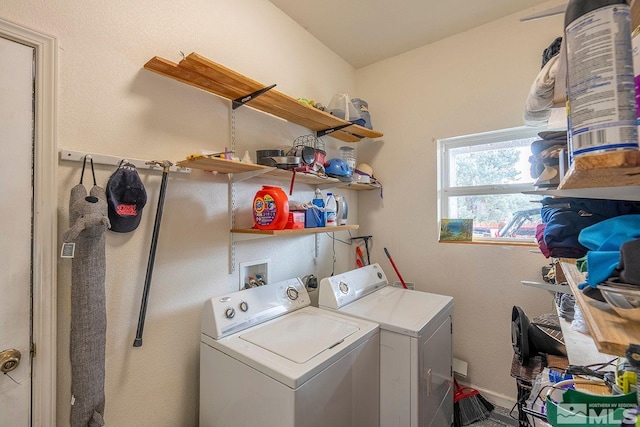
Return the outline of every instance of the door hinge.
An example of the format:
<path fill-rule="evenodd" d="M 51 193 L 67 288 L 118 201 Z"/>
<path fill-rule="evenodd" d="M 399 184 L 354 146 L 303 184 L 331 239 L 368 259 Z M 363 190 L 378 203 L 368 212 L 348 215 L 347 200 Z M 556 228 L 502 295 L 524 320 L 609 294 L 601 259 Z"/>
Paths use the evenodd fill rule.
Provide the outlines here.
<path fill-rule="evenodd" d="M 36 355 L 36 346 L 35 342 L 32 342 L 30 346 L 30 352 L 31 358 L 35 357 Z"/>

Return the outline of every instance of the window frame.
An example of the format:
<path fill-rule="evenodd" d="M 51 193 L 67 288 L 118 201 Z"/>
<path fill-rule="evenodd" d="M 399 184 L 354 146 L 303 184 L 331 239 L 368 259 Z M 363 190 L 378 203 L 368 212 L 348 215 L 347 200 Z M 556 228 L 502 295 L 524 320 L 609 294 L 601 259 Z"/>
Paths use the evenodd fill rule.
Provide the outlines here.
<path fill-rule="evenodd" d="M 449 170 L 450 150 L 462 147 L 468 147 L 528 138 L 537 138 L 540 132 L 552 130 L 544 127 L 536 127 L 520 126 L 522 127 L 511 128 L 460 136 L 437 139 L 438 161 L 438 166 L 437 170 L 438 176 L 437 190 L 438 228 L 442 218 L 449 218 L 449 199 L 453 197 L 511 194 L 519 194 L 534 191 L 533 178 L 531 183 L 517 184 L 500 184 L 469 186 L 451 186 Z M 474 237 L 472 242 L 480 242 L 484 243 L 497 242 L 504 244 L 531 244 L 535 246 L 535 242 L 524 239 L 505 237 Z"/>

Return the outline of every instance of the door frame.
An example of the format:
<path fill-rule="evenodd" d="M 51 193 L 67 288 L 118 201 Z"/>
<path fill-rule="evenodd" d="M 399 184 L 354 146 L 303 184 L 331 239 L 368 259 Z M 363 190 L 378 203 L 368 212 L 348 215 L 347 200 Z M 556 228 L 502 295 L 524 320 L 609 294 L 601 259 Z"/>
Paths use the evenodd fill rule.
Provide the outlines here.
<path fill-rule="evenodd" d="M 58 47 L 56 38 L 5 20 L 0 19 L 0 36 L 33 47 L 35 51 L 35 90 L 34 109 L 35 115 L 33 179 L 34 198 L 33 203 L 32 282 L 32 341 L 35 345 L 35 355 L 32 360 L 32 381 L 31 422 L 32 426 L 55 426 L 56 418 L 57 288 L 57 207 L 58 203 L 57 164 L 57 90 L 58 68 L 57 52 Z"/>

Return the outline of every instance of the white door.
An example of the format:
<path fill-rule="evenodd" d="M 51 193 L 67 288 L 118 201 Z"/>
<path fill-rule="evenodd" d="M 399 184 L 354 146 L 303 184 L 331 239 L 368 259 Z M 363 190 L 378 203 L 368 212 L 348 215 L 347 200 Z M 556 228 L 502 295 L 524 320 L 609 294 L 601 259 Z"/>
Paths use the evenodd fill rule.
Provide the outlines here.
<path fill-rule="evenodd" d="M 448 316 L 428 338 L 420 343 L 419 368 L 418 414 L 419 418 L 418 425 L 431 427 L 452 425 L 454 415 L 453 394 L 453 370 L 452 363 L 453 359 L 452 344 L 452 317 Z"/>
<path fill-rule="evenodd" d="M 0 173 L 0 369 L 5 374 L 0 376 L 0 425 L 15 426 L 29 426 L 31 417 L 31 288 L 33 194 L 32 177 L 34 129 L 33 101 L 34 97 L 34 48 L 0 37 L 0 158 L 4 160 Z"/>

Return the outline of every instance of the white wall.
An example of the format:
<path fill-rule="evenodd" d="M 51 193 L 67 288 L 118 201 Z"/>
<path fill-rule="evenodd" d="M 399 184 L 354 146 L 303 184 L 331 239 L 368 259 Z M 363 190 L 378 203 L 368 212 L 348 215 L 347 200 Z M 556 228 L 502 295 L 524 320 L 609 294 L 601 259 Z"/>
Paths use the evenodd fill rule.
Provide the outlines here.
<path fill-rule="evenodd" d="M 350 193 L 350 221 L 362 224 L 357 234 L 374 234 L 372 260 L 380 262 L 391 278 L 394 274 L 381 249 L 388 246 L 405 279 L 417 282 L 418 289 L 454 295 L 456 303 L 455 355 L 470 362 L 471 382 L 498 395 L 515 396 L 515 386 L 509 375 L 512 354 L 509 330 L 511 305 L 519 304 L 532 316 L 551 309 L 549 293 L 519 286 L 519 279 L 537 280 L 545 259 L 522 248 L 437 244 L 435 139 L 520 125 L 525 95 L 539 68 L 541 52 L 561 31 L 561 16 L 523 24 L 513 16 L 354 72 L 349 66 L 265 0 L 114 1 L 5 0 L 0 3 L 0 17 L 58 37 L 60 50 L 59 147 L 143 159 L 180 159 L 201 149 L 223 149 L 229 142 L 229 104 L 224 100 L 141 69 L 146 61 L 156 55 L 178 62 L 180 54 L 194 51 L 265 84 L 278 83 L 277 89 L 294 97 L 311 98 L 326 104 L 335 92 L 347 92 L 369 101 L 374 126 L 386 134 L 382 141 L 358 143 L 358 161 L 369 161 L 384 184 L 384 200 L 375 192 Z M 149 197 L 142 224 L 133 234 L 107 233 L 107 295 L 108 327 L 106 365 L 106 421 L 113 426 L 197 426 L 200 311 L 204 299 L 237 289 L 238 273 L 228 274 L 227 186 L 225 178 L 196 171 L 189 175 L 170 176 L 155 264 L 142 348 L 133 347 L 160 179 L 157 172 L 141 172 Z M 322 235 L 320 258 L 314 258 L 313 236 L 239 243 L 235 262 L 271 257 L 273 281 L 312 272 L 323 277 L 333 271 L 331 241 Z M 68 425 L 70 406 L 69 328 L 70 304 L 70 262 L 60 260 L 58 283 L 58 426 Z M 244 108 L 236 112 L 238 151 L 284 145 L 308 131 Z M 68 227 L 68 191 L 79 180 L 80 163 L 59 162 L 59 233 Z M 240 184 L 238 200 L 247 202 L 238 221 L 248 223 L 248 204 L 261 181 Z M 351 250 L 338 242 L 336 272 L 353 266 Z M 97 166 L 98 183 L 104 186 L 114 167 Z M 294 198 L 311 198 L 311 190 L 294 193 Z M 342 144 L 327 137 L 332 152 Z"/>
<path fill-rule="evenodd" d="M 214 0 L 164 1 L 65 1 L 7 0 L 0 2 L 0 17 L 59 38 L 60 87 L 59 94 L 59 148 L 142 159 L 179 160 L 202 149 L 219 150 L 229 145 L 229 102 L 143 69 L 144 62 L 156 55 L 178 62 L 181 52 L 196 52 L 265 84 L 278 83 L 277 89 L 292 96 L 313 99 L 327 104 L 334 92 L 355 92 L 354 70 L 265 0 L 218 1 Z M 149 196 L 141 226 L 131 234 L 107 233 L 106 291 L 108 318 L 106 366 L 106 421 L 111 426 L 197 426 L 198 412 L 200 311 L 205 299 L 238 289 L 238 273 L 228 274 L 228 216 L 226 176 L 215 176 L 199 171 L 170 175 L 159 238 L 142 347 L 133 348 L 160 182 L 160 173 L 140 171 Z M 320 257 L 314 259 L 315 243 L 313 236 L 253 241 L 237 244 L 236 263 L 270 257 L 272 281 L 313 273 L 320 277 L 352 268 L 351 249 L 336 241 L 337 263 L 333 267 L 330 237 L 320 235 Z M 238 150 L 242 156 L 246 148 L 255 160 L 255 149 L 286 145 L 310 131 L 246 108 L 236 112 Z M 58 426 L 69 424 L 70 402 L 69 328 L 70 320 L 70 261 L 60 260 L 58 283 Z M 69 189 L 79 181 L 81 164 L 62 160 L 59 165 L 59 234 L 68 228 Z M 238 225 L 251 226 L 250 205 L 254 194 L 265 181 L 255 180 L 238 185 Z M 96 166 L 98 184 L 104 186 L 115 167 Z M 293 198 L 310 201 L 312 188 L 297 185 Z M 358 209 L 351 193 L 350 222 L 356 223 Z M 329 154 L 336 154 L 340 143 L 327 137 Z M 85 174 L 85 184 L 91 185 L 90 175 Z M 280 182 L 281 187 L 288 189 L 289 182 Z M 335 236 L 348 240 L 348 233 Z"/>
<path fill-rule="evenodd" d="M 516 387 L 509 373 L 513 354 L 510 336 L 510 320 L 512 305 L 520 305 L 530 318 L 552 310 L 551 293 L 522 286 L 520 280 L 541 280 L 540 268 L 549 263 L 542 255 L 528 252 L 532 248 L 438 243 L 437 210 L 437 139 L 521 126 L 524 102 L 529 89 L 541 66 L 542 51 L 557 37 L 563 35 L 563 15 L 522 23 L 518 19 L 531 14 L 531 9 L 358 70 L 356 74 L 358 92 L 368 101 L 374 126 L 386 133 L 381 141 L 361 143 L 358 161 L 371 162 L 375 174 L 384 184 L 384 201 L 369 194 L 359 194 L 360 224 L 364 225 L 363 232 L 375 235 L 374 256 L 392 276 L 393 271 L 384 256 L 383 246 L 389 249 L 405 280 L 415 281 L 420 290 L 453 295 L 455 299 L 454 355 L 469 362 L 470 382 L 494 396 L 515 399 Z M 538 11 L 562 3 L 553 1 L 538 7 Z"/>

